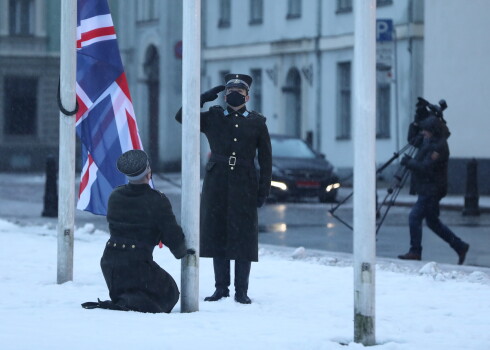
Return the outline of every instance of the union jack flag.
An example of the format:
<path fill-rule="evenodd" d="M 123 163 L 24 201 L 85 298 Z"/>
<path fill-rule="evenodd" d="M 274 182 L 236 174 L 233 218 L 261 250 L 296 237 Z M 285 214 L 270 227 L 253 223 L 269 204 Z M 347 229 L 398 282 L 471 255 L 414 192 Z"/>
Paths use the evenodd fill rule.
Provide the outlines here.
<path fill-rule="evenodd" d="M 77 58 L 76 91 L 79 108 L 76 117 L 76 130 L 82 144 L 82 158 L 83 164 L 77 208 L 101 215 L 106 215 L 108 198 L 114 188 L 127 182 L 126 177 L 116 169 L 117 158 L 123 153 L 132 149 L 142 149 L 133 107 L 125 74 L 119 51 L 114 27 L 107 0 L 78 0 L 77 23 Z"/>

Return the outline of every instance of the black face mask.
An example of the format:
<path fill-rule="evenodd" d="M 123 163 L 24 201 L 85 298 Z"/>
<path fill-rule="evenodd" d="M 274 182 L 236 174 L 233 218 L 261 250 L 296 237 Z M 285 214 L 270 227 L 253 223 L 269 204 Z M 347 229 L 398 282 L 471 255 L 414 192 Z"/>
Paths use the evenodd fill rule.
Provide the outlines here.
<path fill-rule="evenodd" d="M 226 95 L 226 98 L 227 104 L 233 107 L 237 107 L 243 105 L 245 102 L 245 96 L 236 91 L 233 91 Z"/>

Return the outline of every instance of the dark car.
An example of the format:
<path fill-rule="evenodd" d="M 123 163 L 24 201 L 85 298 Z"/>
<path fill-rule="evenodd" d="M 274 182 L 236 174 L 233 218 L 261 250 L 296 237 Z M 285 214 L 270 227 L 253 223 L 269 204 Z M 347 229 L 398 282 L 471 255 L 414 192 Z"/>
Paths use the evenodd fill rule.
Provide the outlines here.
<path fill-rule="evenodd" d="M 322 202 L 335 202 L 338 189 L 340 185 L 338 177 L 335 173 L 332 164 L 326 160 L 325 155 L 315 152 L 306 142 L 299 138 L 295 137 L 279 135 L 271 135 L 272 153 L 272 166 L 271 198 L 280 201 L 285 201 L 289 199 L 304 197 L 316 197 Z"/>

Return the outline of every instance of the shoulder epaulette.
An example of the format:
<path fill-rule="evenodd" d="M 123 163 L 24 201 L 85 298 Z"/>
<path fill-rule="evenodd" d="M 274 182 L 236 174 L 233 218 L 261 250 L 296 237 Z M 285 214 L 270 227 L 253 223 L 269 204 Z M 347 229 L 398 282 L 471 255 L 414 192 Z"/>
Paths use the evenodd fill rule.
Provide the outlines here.
<path fill-rule="evenodd" d="M 165 194 L 160 191 L 156 189 L 152 188 L 152 191 L 156 192 L 159 196 L 163 198 L 167 198 Z"/>
<path fill-rule="evenodd" d="M 214 105 L 209 108 L 210 110 L 213 109 L 218 109 L 222 111 L 224 111 L 224 108 L 220 105 Z"/>
<path fill-rule="evenodd" d="M 256 111 L 249 111 L 250 113 L 251 114 L 257 117 L 262 118 L 263 118 L 264 122 L 265 122 L 267 118 L 262 114 Z"/>

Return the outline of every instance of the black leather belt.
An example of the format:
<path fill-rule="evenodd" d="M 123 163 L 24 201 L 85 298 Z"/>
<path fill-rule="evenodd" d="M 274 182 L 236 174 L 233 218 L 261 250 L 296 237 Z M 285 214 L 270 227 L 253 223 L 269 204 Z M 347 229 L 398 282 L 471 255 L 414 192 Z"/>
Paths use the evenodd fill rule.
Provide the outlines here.
<path fill-rule="evenodd" d="M 111 236 L 106 245 L 115 248 L 125 249 L 129 250 L 142 249 L 153 251 L 154 247 L 153 245 L 143 242 L 132 239 L 125 238 L 121 237 Z"/>
<path fill-rule="evenodd" d="M 212 153 L 210 157 L 209 161 L 215 162 L 226 163 L 231 166 L 237 166 L 254 167 L 254 163 L 253 160 L 248 160 L 234 156 L 225 156 L 213 153 Z"/>

